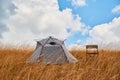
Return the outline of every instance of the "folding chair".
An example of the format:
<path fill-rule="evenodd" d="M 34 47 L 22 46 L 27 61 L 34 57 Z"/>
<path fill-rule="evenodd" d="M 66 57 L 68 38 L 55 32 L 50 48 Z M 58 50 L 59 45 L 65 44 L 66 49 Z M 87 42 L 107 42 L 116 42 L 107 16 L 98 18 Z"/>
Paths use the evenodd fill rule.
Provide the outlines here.
<path fill-rule="evenodd" d="M 98 45 L 86 45 L 86 62 L 88 58 L 88 57 L 97 56 L 97 58 L 99 54 L 98 49 Z"/>

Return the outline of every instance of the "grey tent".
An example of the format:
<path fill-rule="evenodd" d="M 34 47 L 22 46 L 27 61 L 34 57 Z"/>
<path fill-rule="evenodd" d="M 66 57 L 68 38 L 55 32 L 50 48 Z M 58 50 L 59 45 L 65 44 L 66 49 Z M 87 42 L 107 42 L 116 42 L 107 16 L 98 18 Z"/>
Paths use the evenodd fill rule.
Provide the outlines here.
<path fill-rule="evenodd" d="M 63 64 L 68 63 L 77 62 L 77 59 L 76 58 L 72 56 L 66 48 L 64 44 L 64 41 L 59 40 L 50 36 L 49 38 L 43 39 L 39 41 L 37 41 L 37 45 L 36 48 L 33 53 L 29 59 L 29 62 L 36 62 L 40 63 L 55 64 Z"/>

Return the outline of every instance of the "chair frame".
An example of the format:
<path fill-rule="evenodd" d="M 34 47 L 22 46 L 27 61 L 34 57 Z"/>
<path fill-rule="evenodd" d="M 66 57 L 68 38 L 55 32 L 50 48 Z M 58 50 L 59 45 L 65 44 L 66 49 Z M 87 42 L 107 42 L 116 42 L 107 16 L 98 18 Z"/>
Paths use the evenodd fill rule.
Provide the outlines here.
<path fill-rule="evenodd" d="M 87 56 L 92 56 L 90 55 L 94 56 L 97 55 L 97 58 L 99 54 L 98 49 L 98 45 L 86 45 L 86 62 L 87 60 Z M 91 50 L 94 49 L 94 52 L 88 50 Z"/>

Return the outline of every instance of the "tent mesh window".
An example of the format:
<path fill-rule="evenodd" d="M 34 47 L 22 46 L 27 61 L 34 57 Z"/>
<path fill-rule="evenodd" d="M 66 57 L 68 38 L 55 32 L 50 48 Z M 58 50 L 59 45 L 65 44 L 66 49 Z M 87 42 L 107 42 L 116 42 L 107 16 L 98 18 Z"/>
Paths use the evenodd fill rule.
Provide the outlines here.
<path fill-rule="evenodd" d="M 56 43 L 55 42 L 51 42 L 48 44 L 52 45 L 56 45 Z"/>

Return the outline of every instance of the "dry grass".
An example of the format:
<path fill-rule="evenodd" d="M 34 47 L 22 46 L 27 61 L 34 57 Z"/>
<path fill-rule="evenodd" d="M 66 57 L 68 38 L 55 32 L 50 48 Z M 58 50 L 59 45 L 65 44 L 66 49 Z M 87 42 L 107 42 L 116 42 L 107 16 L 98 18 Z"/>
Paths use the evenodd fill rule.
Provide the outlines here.
<path fill-rule="evenodd" d="M 86 62 L 85 61 L 85 51 L 79 50 L 75 51 L 75 50 L 70 51 L 75 57 L 79 59 L 79 62 L 70 64 L 58 65 L 52 65 L 34 64 L 30 64 L 26 63 L 26 61 L 31 54 L 32 54 L 33 50 L 34 49 L 30 49 L 24 50 L 26 49 L 3 48 L 5 49 L 0 48 L 0 80 L 120 80 L 120 51 L 100 50 L 99 52 L 100 54 L 98 58 L 93 60 L 94 59 L 91 59 Z"/>

